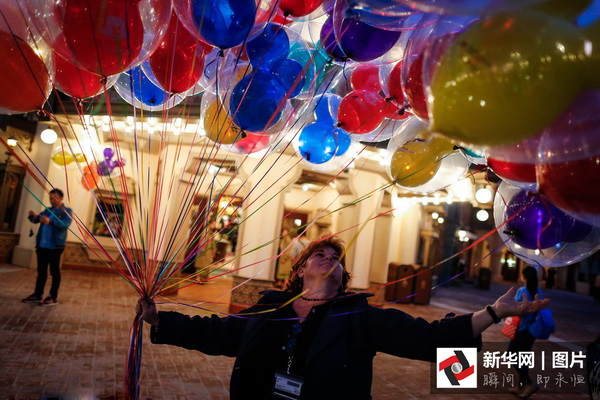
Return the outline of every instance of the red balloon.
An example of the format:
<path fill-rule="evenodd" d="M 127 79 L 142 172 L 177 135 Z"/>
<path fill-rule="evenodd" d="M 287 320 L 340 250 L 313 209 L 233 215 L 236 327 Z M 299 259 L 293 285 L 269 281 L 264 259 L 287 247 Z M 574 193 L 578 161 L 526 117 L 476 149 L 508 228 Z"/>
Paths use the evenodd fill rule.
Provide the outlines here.
<path fill-rule="evenodd" d="M 77 99 L 83 99 L 95 96 L 104 89 L 101 76 L 80 68 L 67 61 L 59 55 L 55 55 L 55 83 L 58 89 L 68 95 Z"/>
<path fill-rule="evenodd" d="M 264 149 L 268 146 L 270 140 L 270 136 L 266 135 L 258 135 L 245 132 L 245 137 L 238 141 L 233 145 L 237 150 L 244 154 L 249 154 L 257 152 Z"/>
<path fill-rule="evenodd" d="M 423 65 L 424 53 L 420 53 L 413 61 L 409 68 L 407 78 L 403 85 L 405 95 L 411 108 L 411 112 L 421 119 L 429 120 L 425 90 L 423 83 Z"/>
<path fill-rule="evenodd" d="M 364 64 L 359 66 L 352 72 L 350 80 L 352 86 L 354 90 L 367 90 L 375 92 L 379 92 L 381 88 L 379 81 L 379 68 L 374 65 Z"/>
<path fill-rule="evenodd" d="M 56 15 L 60 18 L 66 44 L 69 49 L 56 49 L 61 54 L 72 54 L 75 64 L 85 69 L 103 76 L 115 75 L 124 71 L 136 60 L 142 48 L 144 37 L 144 31 L 142 19 L 138 7 L 140 0 L 105 0 L 101 1 L 79 0 L 67 0 L 56 6 Z"/>
<path fill-rule="evenodd" d="M 401 106 L 404 106 L 405 99 L 402 87 L 401 80 L 401 74 L 402 62 L 398 62 L 394 67 L 390 73 L 388 80 L 388 90 L 393 102 Z"/>
<path fill-rule="evenodd" d="M 528 183 L 526 182 L 536 183 L 536 170 L 535 164 L 516 162 L 511 162 L 492 158 L 488 158 L 487 161 L 488 166 L 493 170 L 495 174 L 502 178 L 510 181 Z"/>
<path fill-rule="evenodd" d="M 600 182 L 600 155 L 596 155 L 585 159 L 581 159 L 559 163 L 542 163 L 539 167 L 538 181 L 540 188 L 540 193 L 547 197 L 555 205 L 563 210 L 586 214 L 592 214 L 596 215 L 600 214 L 600 191 L 595 183 Z"/>
<path fill-rule="evenodd" d="M 307 15 L 316 10 L 323 2 L 323 0 L 281 0 L 279 6 L 285 15 L 290 15 L 295 17 L 299 17 Z"/>
<path fill-rule="evenodd" d="M 388 109 L 387 107 L 388 103 L 376 92 L 364 90 L 359 90 L 348 93 L 340 103 L 338 113 L 339 126 L 347 132 L 355 134 L 362 134 L 374 131 L 381 123 L 386 116 Z"/>
<path fill-rule="evenodd" d="M 404 109 L 399 107 L 391 101 L 390 100 L 387 104 L 386 109 L 386 118 L 388 118 L 394 120 L 401 120 L 405 119 L 411 115 L 413 115 L 411 113 Z"/>
<path fill-rule="evenodd" d="M 158 82 L 165 91 L 173 93 L 181 93 L 186 91 L 193 87 L 198 81 L 203 73 L 205 54 L 212 50 L 212 46 L 205 44 L 196 38 L 193 34 L 188 31 L 180 21 L 173 11 L 166 35 L 154 53 L 150 56 L 149 61 L 152 71 Z"/>
<path fill-rule="evenodd" d="M 46 66 L 42 60 L 25 41 L 7 32 L 0 32 L 0 73 L 0 107 L 10 111 L 21 113 L 32 111 L 42 108 L 50 87 L 50 77 Z"/>

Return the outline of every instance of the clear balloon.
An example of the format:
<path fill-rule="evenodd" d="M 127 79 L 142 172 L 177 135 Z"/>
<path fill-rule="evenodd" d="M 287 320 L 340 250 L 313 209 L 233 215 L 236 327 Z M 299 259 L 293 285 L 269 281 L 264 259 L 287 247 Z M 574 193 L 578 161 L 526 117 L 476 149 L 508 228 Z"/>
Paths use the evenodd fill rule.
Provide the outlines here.
<path fill-rule="evenodd" d="M 60 2 L 49 2 L 45 0 L 28 0 L 21 3 L 38 31 L 57 54 L 79 67 L 102 76 L 116 75 L 142 62 L 156 49 L 167 28 L 171 12 L 171 2 L 156 0 L 123 1 L 119 0 L 90 1 L 86 0 L 67 0 Z"/>
<path fill-rule="evenodd" d="M 342 100 L 339 107 L 338 114 L 339 126 L 347 132 L 354 134 L 362 134 L 374 131 L 383 121 L 386 116 L 387 108 L 387 102 L 376 92 L 361 90 L 356 90 L 346 95 Z"/>
<path fill-rule="evenodd" d="M 502 182 L 498 188 L 494 201 L 494 218 L 498 233 L 502 240 L 509 248 L 513 253 L 523 260 L 528 263 L 545 267 L 556 267 L 569 265 L 585 259 L 598 250 L 600 241 L 600 228 L 596 227 L 589 228 L 576 221 L 571 230 L 567 230 L 564 241 L 559 242 L 552 246 L 541 250 L 537 248 L 533 249 L 525 248 L 514 242 L 512 236 L 505 232 L 507 219 L 506 214 L 506 209 L 513 196 L 522 190 L 505 182 Z M 583 238 L 577 241 L 572 241 L 572 239 Z"/>
<path fill-rule="evenodd" d="M 600 90 L 584 92 L 556 121 L 544 131 L 540 138 L 537 177 L 541 193 L 558 207 L 582 220 L 598 224 L 600 220 L 600 195 L 597 189 L 600 181 Z"/>
<path fill-rule="evenodd" d="M 149 62 L 143 64 L 149 66 L 159 86 L 169 93 L 182 93 L 192 88 L 199 80 L 203 72 L 205 55 L 212 50 L 212 46 L 202 42 L 193 34 L 189 32 L 173 11 L 167 32 L 158 47 L 150 57 Z"/>
<path fill-rule="evenodd" d="M 361 62 L 374 60 L 382 56 L 390 50 L 399 40 L 401 32 L 390 30 L 380 29 L 365 23 L 357 19 L 349 18 L 348 7 L 345 1 L 336 1 L 332 20 L 335 39 L 346 56 L 352 60 Z"/>
<path fill-rule="evenodd" d="M 590 64 L 591 56 L 586 47 L 586 39 L 581 30 L 568 22 L 539 13 L 523 10 L 495 15 L 472 24 L 453 41 L 438 63 L 430 85 L 431 96 L 432 129 L 453 139 L 480 145 L 495 145 L 513 143 L 538 134 L 566 110 L 569 105 L 589 84 L 586 78 L 586 64 Z"/>
<path fill-rule="evenodd" d="M 0 112 L 5 114 L 22 113 L 41 109 L 50 93 L 52 87 L 50 81 L 51 75 L 50 70 L 38 53 L 25 41 L 7 32 L 0 32 L 0 56 L 3 60 L 0 67 Z"/>
<path fill-rule="evenodd" d="M 254 0 L 220 0 L 216 1 L 202 0 L 191 0 L 191 16 L 195 25 L 203 40 L 212 45 L 224 49 L 231 48 L 242 44 L 248 37 L 254 25 L 257 9 L 256 5 Z"/>

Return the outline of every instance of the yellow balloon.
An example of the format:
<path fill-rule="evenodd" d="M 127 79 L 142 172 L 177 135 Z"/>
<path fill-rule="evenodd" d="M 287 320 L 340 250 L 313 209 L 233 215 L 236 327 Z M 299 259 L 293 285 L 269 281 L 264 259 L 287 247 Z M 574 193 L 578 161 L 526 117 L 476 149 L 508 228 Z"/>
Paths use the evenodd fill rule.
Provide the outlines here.
<path fill-rule="evenodd" d="M 567 1 L 563 0 L 545 0 L 543 1 L 534 3 L 528 7 L 528 8 L 546 13 L 570 21 L 574 21 L 594 0 L 571 0 Z"/>
<path fill-rule="evenodd" d="M 62 166 L 67 165 L 71 163 L 75 160 L 73 156 L 68 152 L 59 151 L 55 153 L 54 153 L 51 158 L 53 162 L 57 164 Z"/>
<path fill-rule="evenodd" d="M 204 118 L 204 127 L 207 136 L 211 141 L 222 144 L 232 144 L 242 139 L 241 130 L 233 123 L 226 110 L 218 99 L 211 101 L 205 111 Z"/>
<path fill-rule="evenodd" d="M 76 153 L 75 156 L 75 160 L 80 163 L 85 162 L 86 160 L 85 155 L 82 153 Z"/>
<path fill-rule="evenodd" d="M 529 10 L 521 10 L 516 12 L 493 15 L 469 27 L 455 39 L 439 61 L 430 85 L 431 99 L 430 104 L 432 130 L 463 142 L 479 145 L 497 145 L 517 142 L 539 133 L 561 114 L 581 92 L 590 87 L 585 71 L 590 61 L 589 48 L 586 55 L 586 39 L 581 29 L 564 20 Z"/>
<path fill-rule="evenodd" d="M 423 185 L 432 179 L 440 168 L 440 164 L 443 157 L 453 151 L 453 144 L 444 138 L 434 136 L 425 138 L 418 138 L 405 144 L 392 154 L 390 169 L 392 177 L 395 183 L 405 187 L 415 187 Z"/>

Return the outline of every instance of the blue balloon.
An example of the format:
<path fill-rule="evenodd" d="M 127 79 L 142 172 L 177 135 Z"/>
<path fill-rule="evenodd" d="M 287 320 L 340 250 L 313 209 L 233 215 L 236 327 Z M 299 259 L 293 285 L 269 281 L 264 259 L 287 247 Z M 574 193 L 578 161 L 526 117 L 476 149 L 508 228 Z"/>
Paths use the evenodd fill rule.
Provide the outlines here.
<path fill-rule="evenodd" d="M 234 122 L 242 129 L 252 132 L 261 132 L 275 124 L 281 116 L 284 106 L 286 91 L 281 85 L 271 72 L 259 69 L 249 75 L 241 79 L 234 87 L 232 91 L 230 103 L 230 113 L 233 117 Z"/>
<path fill-rule="evenodd" d="M 315 117 L 317 121 L 324 123 L 330 123 L 334 125 L 337 124 L 337 113 L 342 97 L 335 94 L 328 93 L 321 96 L 321 98 L 317 100 L 317 103 L 315 109 Z"/>
<path fill-rule="evenodd" d="M 340 156 L 346 153 L 350 147 L 351 143 L 351 136 L 347 133 L 341 129 L 335 129 L 334 134 L 337 143 L 337 147 L 335 152 L 335 156 Z"/>
<path fill-rule="evenodd" d="M 246 49 L 248 57 L 253 67 L 257 68 L 270 69 L 274 64 L 278 64 L 287 58 L 290 48 L 289 38 L 281 25 L 271 23 L 267 25 L 261 34 L 250 41 L 246 45 Z"/>
<path fill-rule="evenodd" d="M 293 91 L 289 94 L 289 98 L 293 98 L 299 94 L 304 86 L 305 78 L 303 71 L 303 66 L 297 61 L 290 59 L 286 59 L 274 70 L 274 75 L 275 77 L 286 91 L 286 93 L 291 90 Z"/>
<path fill-rule="evenodd" d="M 338 145 L 334 127 L 333 125 L 316 122 L 305 127 L 299 135 L 299 150 L 302 157 L 309 162 L 315 164 L 322 164 L 330 160 L 335 156 Z"/>
<path fill-rule="evenodd" d="M 169 95 L 164 90 L 152 83 L 152 82 L 143 71 L 139 65 L 128 72 L 131 92 L 135 99 L 148 106 L 157 106 L 162 104 L 169 99 Z"/>
<path fill-rule="evenodd" d="M 213 45 L 222 49 L 230 48 L 238 45 L 244 42 L 249 34 L 255 23 L 256 5 L 254 0 L 192 0 L 191 8 L 193 20 L 198 30 L 205 41 Z"/>

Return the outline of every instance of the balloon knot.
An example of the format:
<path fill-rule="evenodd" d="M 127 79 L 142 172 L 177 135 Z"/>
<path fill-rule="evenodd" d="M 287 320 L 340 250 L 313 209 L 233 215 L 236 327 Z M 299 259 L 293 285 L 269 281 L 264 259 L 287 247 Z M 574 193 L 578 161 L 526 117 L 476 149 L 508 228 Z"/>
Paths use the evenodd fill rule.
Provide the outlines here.
<path fill-rule="evenodd" d="M 397 112 L 398 115 L 404 115 L 405 111 L 406 111 L 406 107 L 404 106 L 402 107 L 400 107 Z"/>
<path fill-rule="evenodd" d="M 37 110 L 37 113 L 39 117 L 44 117 L 48 116 L 48 114 L 44 109 L 41 109 Z"/>
<path fill-rule="evenodd" d="M 326 64 L 331 65 L 333 62 L 333 58 L 329 58 L 326 62 Z"/>
<path fill-rule="evenodd" d="M 338 128 L 342 127 L 343 124 L 339 122 L 338 123 L 334 125 Z"/>
<path fill-rule="evenodd" d="M 395 97 L 389 97 L 385 98 L 385 101 L 389 103 L 390 102 L 395 99 L 393 98 Z"/>
<path fill-rule="evenodd" d="M 224 57 L 224 50 L 222 49 L 220 49 L 218 53 L 219 58 L 220 57 Z"/>
<path fill-rule="evenodd" d="M 241 138 L 243 139 L 247 137 L 247 133 L 246 135 L 245 131 L 242 130 L 240 133 L 241 134 Z"/>
<path fill-rule="evenodd" d="M 107 76 L 104 76 L 104 75 L 100 77 L 100 82 L 104 87 L 107 83 Z"/>
<path fill-rule="evenodd" d="M 503 232 L 503 233 L 509 236 L 514 236 L 514 232 L 510 230 L 506 230 L 504 231 Z"/>

